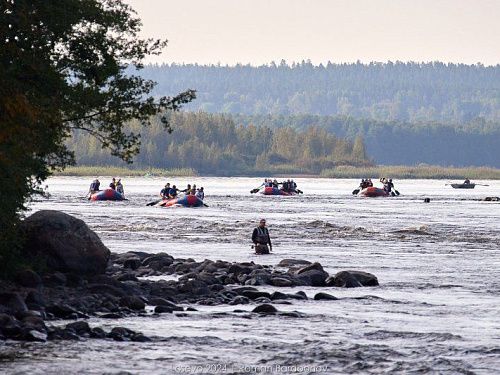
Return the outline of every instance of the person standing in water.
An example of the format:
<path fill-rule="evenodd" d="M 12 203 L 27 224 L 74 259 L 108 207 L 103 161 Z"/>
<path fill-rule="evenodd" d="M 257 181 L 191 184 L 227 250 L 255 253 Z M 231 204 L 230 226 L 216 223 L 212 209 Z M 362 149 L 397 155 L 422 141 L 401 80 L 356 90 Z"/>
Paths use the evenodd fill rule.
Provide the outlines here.
<path fill-rule="evenodd" d="M 272 250 L 272 245 L 270 237 L 269 232 L 266 226 L 266 219 L 261 219 L 258 226 L 253 230 L 252 237 L 252 242 L 254 243 L 255 253 L 258 254 L 269 254 Z"/>
<path fill-rule="evenodd" d="M 115 188 L 116 186 L 116 191 L 120 194 L 125 198 L 124 194 L 124 190 L 123 186 L 121 182 L 121 179 L 117 179 L 119 180 L 116 182 Z"/>

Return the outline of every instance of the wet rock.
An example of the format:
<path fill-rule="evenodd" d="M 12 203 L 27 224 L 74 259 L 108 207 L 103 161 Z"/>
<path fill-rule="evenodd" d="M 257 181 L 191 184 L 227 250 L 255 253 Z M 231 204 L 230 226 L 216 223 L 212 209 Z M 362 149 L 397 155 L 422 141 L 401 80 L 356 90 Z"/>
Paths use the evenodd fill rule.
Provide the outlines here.
<path fill-rule="evenodd" d="M 27 316 L 22 319 L 22 323 L 25 329 L 34 330 L 35 330 L 46 333 L 47 329 L 43 319 L 39 316 Z"/>
<path fill-rule="evenodd" d="M 173 313 L 174 310 L 167 306 L 159 305 L 155 307 L 154 312 L 157 313 Z"/>
<path fill-rule="evenodd" d="M 101 318 L 108 319 L 118 319 L 124 317 L 121 314 L 117 313 L 108 313 L 100 315 Z"/>
<path fill-rule="evenodd" d="M 89 334 L 91 333 L 91 329 L 88 323 L 84 321 L 78 321 L 66 325 L 65 328 L 66 330 L 70 330 L 74 332 L 80 336 L 85 334 Z"/>
<path fill-rule="evenodd" d="M 90 337 L 94 338 L 98 338 L 101 339 L 106 337 L 106 333 L 102 328 L 96 327 L 94 328 L 92 328 L 90 332 Z"/>
<path fill-rule="evenodd" d="M 43 342 L 47 341 L 47 333 L 35 330 L 28 330 L 24 331 L 22 336 L 22 340 L 26 341 L 39 342 Z"/>
<path fill-rule="evenodd" d="M 105 271 L 110 255 L 110 251 L 101 241 L 95 232 L 89 229 L 83 221 L 70 215 L 61 212 L 50 210 L 43 210 L 35 213 L 23 221 L 20 226 L 26 237 L 23 253 L 38 260 L 43 259 L 48 269 L 85 275 L 99 274 Z"/>
<path fill-rule="evenodd" d="M 177 305 L 172 302 L 162 298 L 154 297 L 155 298 L 151 298 L 148 300 L 148 304 L 155 306 L 161 306 L 166 307 L 172 310 L 173 311 L 183 311 L 183 308 Z"/>
<path fill-rule="evenodd" d="M 338 300 L 338 298 L 334 296 L 327 293 L 319 292 L 321 293 L 317 293 L 314 297 L 314 300 Z"/>
<path fill-rule="evenodd" d="M 272 279 L 271 277 L 269 284 L 274 286 L 281 287 L 290 287 L 294 285 L 294 282 L 289 279 L 282 277 L 273 277 Z"/>
<path fill-rule="evenodd" d="M 126 293 L 122 290 L 114 286 L 105 284 L 89 284 L 87 287 L 88 291 L 92 293 L 101 294 L 105 294 L 113 296 L 121 297 L 125 297 Z"/>
<path fill-rule="evenodd" d="M 0 293 L 0 313 L 15 314 L 21 312 L 27 311 L 28 309 L 24 301 L 21 296 L 17 293 L 9 292 Z"/>
<path fill-rule="evenodd" d="M 67 278 L 63 273 L 59 272 L 54 272 L 56 273 L 48 274 L 43 276 L 43 284 L 47 286 L 62 286 L 66 285 L 67 281 Z"/>
<path fill-rule="evenodd" d="M 280 261 L 277 266 L 280 267 L 291 267 L 301 265 L 309 265 L 312 263 L 306 260 L 294 259 L 284 259 Z"/>
<path fill-rule="evenodd" d="M 168 266 L 172 265 L 174 260 L 173 257 L 165 253 L 156 253 L 158 254 L 151 255 L 146 258 L 142 260 L 142 265 L 157 271 L 159 271 Z"/>
<path fill-rule="evenodd" d="M 4 313 L 0 313 L 0 333 L 4 336 L 9 338 L 13 338 L 18 337 L 21 333 L 21 326 L 20 322 L 16 320 L 13 316 Z"/>
<path fill-rule="evenodd" d="M 303 300 L 307 300 L 308 298 L 305 292 L 301 291 L 299 291 L 294 294 L 290 294 L 289 296 L 296 299 Z"/>
<path fill-rule="evenodd" d="M 291 298 L 286 294 L 281 292 L 275 291 L 270 295 L 270 299 L 274 301 L 275 300 L 285 300 Z"/>
<path fill-rule="evenodd" d="M 148 337 L 141 333 L 137 333 L 139 334 L 136 334 L 131 337 L 131 341 L 136 342 L 148 342 L 153 341 Z"/>
<path fill-rule="evenodd" d="M 45 306 L 45 301 L 42 294 L 39 291 L 33 290 L 26 295 L 25 301 L 26 305 L 32 307 L 30 306 L 35 305 L 41 307 Z"/>
<path fill-rule="evenodd" d="M 88 318 L 88 316 L 65 304 L 54 304 L 54 305 L 47 306 L 46 311 L 54 316 L 54 317 L 59 318 L 65 319 L 78 317 L 83 318 Z"/>
<path fill-rule="evenodd" d="M 269 304 L 262 304 L 253 309 L 252 312 L 266 315 L 269 314 L 276 314 L 278 311 L 275 307 Z"/>
<path fill-rule="evenodd" d="M 252 300 L 254 300 L 261 297 L 269 298 L 270 300 L 271 296 L 270 293 L 266 292 L 257 291 L 249 290 L 244 290 L 239 293 L 239 294 L 248 298 Z"/>
<path fill-rule="evenodd" d="M 134 270 L 138 269 L 142 264 L 142 262 L 140 258 L 138 257 L 134 257 L 132 258 L 126 259 L 123 263 L 123 267 L 126 268 Z"/>
<path fill-rule="evenodd" d="M 494 197 L 488 197 L 484 198 L 484 201 L 496 202 L 500 201 L 500 197 L 492 196 Z"/>
<path fill-rule="evenodd" d="M 236 296 L 229 302 L 227 303 L 230 305 L 235 305 L 246 304 L 250 303 L 250 299 L 244 296 Z"/>
<path fill-rule="evenodd" d="M 132 281 L 137 282 L 139 281 L 137 277 L 132 273 L 126 273 L 117 277 L 117 280 L 120 281 Z"/>
<path fill-rule="evenodd" d="M 199 311 L 195 308 L 191 307 L 187 307 L 186 310 L 187 311 L 192 312 L 194 312 Z"/>
<path fill-rule="evenodd" d="M 40 276 L 35 272 L 29 269 L 25 269 L 17 272 L 15 276 L 15 281 L 20 285 L 29 288 L 36 288 L 42 285 L 42 280 Z"/>
<path fill-rule="evenodd" d="M 125 296 L 120 299 L 120 306 L 123 306 L 135 311 L 144 310 L 145 306 L 145 305 L 144 301 L 140 298 L 136 296 Z"/>
<path fill-rule="evenodd" d="M 298 285 L 309 286 L 321 287 L 326 285 L 325 280 L 330 276 L 324 271 L 312 269 L 313 270 L 308 270 L 300 273 L 295 279 L 295 280 Z"/>
<path fill-rule="evenodd" d="M 332 286 L 349 288 L 367 286 L 377 286 L 379 285 L 377 277 L 373 274 L 361 271 L 341 271 L 334 276 L 327 279 L 326 284 L 328 286 Z"/>
<path fill-rule="evenodd" d="M 260 304 L 266 304 L 271 303 L 271 299 L 266 297 L 260 297 L 256 299 L 253 301 Z"/>

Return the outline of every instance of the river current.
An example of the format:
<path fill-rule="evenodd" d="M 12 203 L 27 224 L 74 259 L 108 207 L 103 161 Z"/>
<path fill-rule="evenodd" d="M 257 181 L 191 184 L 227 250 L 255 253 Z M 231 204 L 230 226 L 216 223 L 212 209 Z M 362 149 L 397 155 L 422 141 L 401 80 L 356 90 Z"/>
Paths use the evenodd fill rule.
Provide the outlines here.
<path fill-rule="evenodd" d="M 500 181 L 475 181 L 490 186 L 478 186 L 473 190 L 454 190 L 443 180 L 396 180 L 397 198 L 361 198 L 351 194 L 358 180 L 305 178 L 296 180 L 305 194 L 292 197 L 252 195 L 248 192 L 262 181 L 254 178 L 125 178 L 124 185 L 128 202 L 90 202 L 83 198 L 92 178 L 61 177 L 47 180 L 49 199 L 31 202 L 31 210 L 57 209 L 83 219 L 113 252 L 139 251 L 168 253 L 178 258 L 244 261 L 275 265 L 286 257 L 320 262 L 329 274 L 348 269 L 368 271 L 378 277 L 381 286 L 365 288 L 279 288 L 280 292 L 304 290 L 310 299 L 277 306 L 281 311 L 300 311 L 304 318 L 277 316 L 257 317 L 233 312 L 235 306 L 195 306 L 198 312 L 109 320 L 89 319 L 89 325 L 106 328 L 124 326 L 162 339 L 148 344 L 99 340 L 3 344 L 0 372 L 17 374 L 118 373 L 148 374 L 215 373 L 237 374 L 318 373 L 329 374 L 364 373 L 391 373 L 496 374 L 500 368 L 500 203 L 480 201 L 486 196 L 500 196 Z M 206 208 L 167 208 L 147 207 L 167 181 L 182 187 L 191 182 L 206 188 Z M 255 256 L 249 247 L 252 229 L 261 217 L 266 218 L 274 244 L 274 253 L 268 256 Z M 320 290 L 340 298 L 335 301 L 315 301 L 311 299 Z M 251 311 L 255 305 L 243 305 L 236 308 Z M 273 292 L 277 287 L 258 287 Z"/>

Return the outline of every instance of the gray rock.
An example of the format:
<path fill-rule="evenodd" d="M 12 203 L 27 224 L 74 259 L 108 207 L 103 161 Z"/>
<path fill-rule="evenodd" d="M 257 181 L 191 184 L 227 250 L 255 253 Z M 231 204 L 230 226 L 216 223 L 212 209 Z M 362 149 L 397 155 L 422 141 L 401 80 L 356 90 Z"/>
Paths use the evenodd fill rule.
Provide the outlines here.
<path fill-rule="evenodd" d="M 135 257 L 127 259 L 123 262 L 123 267 L 126 268 L 134 270 L 138 269 L 142 264 L 141 259 L 138 257 Z"/>
<path fill-rule="evenodd" d="M 95 232 L 89 229 L 83 221 L 70 215 L 58 211 L 48 210 L 43 210 L 37 212 L 24 220 L 20 226 L 26 238 L 23 250 L 24 254 L 37 260 L 43 260 L 48 269 L 85 275 L 99 274 L 105 271 L 110 255 L 110 251 L 101 241 Z"/>
<path fill-rule="evenodd" d="M 88 323 L 84 321 L 78 321 L 66 325 L 64 329 L 71 330 L 77 334 L 80 335 L 88 333 L 89 334 L 91 333 L 91 329 Z"/>
<path fill-rule="evenodd" d="M 270 279 L 269 284 L 274 286 L 281 287 L 290 287 L 294 285 L 294 282 L 289 279 L 282 277 L 274 277 Z"/>
<path fill-rule="evenodd" d="M 35 272 L 29 269 L 23 269 L 25 270 L 21 270 L 16 273 L 15 278 L 16 282 L 22 286 L 30 288 L 35 288 L 39 287 L 42 283 L 42 280 L 40 276 Z"/>
<path fill-rule="evenodd" d="M 301 265 L 309 265 L 312 263 L 306 260 L 294 259 L 284 259 L 280 261 L 277 266 L 280 267 L 291 267 Z"/>
<path fill-rule="evenodd" d="M 128 307 L 132 310 L 138 311 L 140 310 L 144 310 L 145 306 L 145 305 L 144 301 L 140 298 L 136 296 L 125 296 L 120 299 L 120 306 Z"/>
<path fill-rule="evenodd" d="M 275 307 L 269 304 L 262 304 L 253 309 L 252 312 L 266 315 L 269 314 L 276 314 L 278 311 Z"/>
<path fill-rule="evenodd" d="M 373 274 L 361 271 L 355 271 L 350 270 L 338 272 L 334 277 L 329 277 L 326 281 L 326 286 L 332 286 L 349 288 L 367 286 L 377 286 L 379 285 L 377 277 Z"/>
<path fill-rule="evenodd" d="M 319 292 L 321 293 L 317 293 L 314 297 L 314 300 L 338 300 L 338 298 L 334 296 L 327 293 Z"/>
<path fill-rule="evenodd" d="M 27 311 L 28 309 L 24 301 L 21 296 L 17 293 L 9 292 L 0 293 L 0 313 L 14 314 Z"/>
<path fill-rule="evenodd" d="M 173 313 L 174 310 L 167 306 L 159 305 L 155 307 L 154 312 L 157 313 Z"/>

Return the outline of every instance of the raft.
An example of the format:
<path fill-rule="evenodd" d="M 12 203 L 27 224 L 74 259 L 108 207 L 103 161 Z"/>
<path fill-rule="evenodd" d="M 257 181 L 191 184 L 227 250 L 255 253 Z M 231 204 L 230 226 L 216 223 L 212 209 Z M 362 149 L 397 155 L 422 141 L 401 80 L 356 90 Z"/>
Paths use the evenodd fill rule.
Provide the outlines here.
<path fill-rule="evenodd" d="M 203 207 L 204 204 L 202 200 L 194 195 L 188 195 L 177 198 L 171 199 L 165 199 L 156 204 L 157 206 L 166 207 L 178 206 L 189 207 Z"/>
<path fill-rule="evenodd" d="M 103 190 L 95 193 L 90 196 L 90 200 L 95 201 L 121 201 L 126 199 L 121 194 L 110 188 L 107 189 Z"/>
<path fill-rule="evenodd" d="M 287 191 L 274 187 L 265 187 L 261 194 L 266 195 L 278 195 L 289 196 L 296 195 L 298 194 L 294 191 Z"/>
<path fill-rule="evenodd" d="M 386 191 L 380 188 L 374 187 L 367 187 L 359 192 L 359 195 L 367 197 L 386 197 L 390 196 Z"/>
<path fill-rule="evenodd" d="M 470 184 L 451 184 L 452 188 L 457 189 L 474 189 L 476 184 L 472 183 L 468 183 Z"/>

